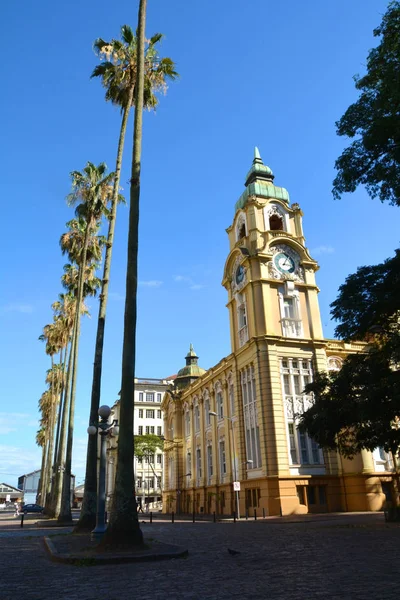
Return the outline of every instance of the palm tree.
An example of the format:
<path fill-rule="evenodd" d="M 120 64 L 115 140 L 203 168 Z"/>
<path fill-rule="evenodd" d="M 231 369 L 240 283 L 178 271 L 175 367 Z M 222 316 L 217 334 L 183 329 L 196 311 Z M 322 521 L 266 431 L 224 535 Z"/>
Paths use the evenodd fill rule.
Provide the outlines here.
<path fill-rule="evenodd" d="M 51 401 L 49 422 L 48 423 L 48 447 L 45 465 L 45 473 L 43 473 L 45 484 L 44 496 L 42 498 L 46 511 L 49 509 L 52 481 L 52 470 L 54 446 L 54 434 L 56 419 L 58 401 L 55 386 L 55 381 L 53 377 L 49 376 L 49 371 L 52 372 L 54 369 L 54 356 L 60 349 L 57 338 L 57 332 L 54 324 L 48 324 L 43 329 L 43 333 L 38 339 L 46 342 L 46 354 L 51 357 L 51 368 L 47 373 L 46 383 L 49 384 Z"/>
<path fill-rule="evenodd" d="M 70 174 L 72 182 L 72 191 L 67 198 L 68 205 L 73 205 L 79 202 L 76 211 L 78 221 L 84 228 L 83 244 L 78 249 L 77 236 L 71 236 L 73 244 L 73 252 L 69 253 L 71 258 L 75 258 L 79 271 L 76 299 L 77 307 L 73 333 L 72 354 L 71 395 L 70 393 L 68 424 L 66 456 L 63 478 L 60 512 L 58 516 L 59 521 L 72 521 L 71 513 L 70 492 L 73 435 L 77 376 L 78 356 L 80 332 L 80 307 L 84 297 L 85 274 L 88 261 L 88 252 L 93 252 L 94 244 L 89 244 L 96 236 L 99 221 L 103 214 L 107 213 L 107 205 L 112 196 L 112 184 L 114 177 L 114 173 L 106 174 L 107 168 L 106 163 L 101 163 L 97 166 L 88 161 L 82 172 L 74 171 Z M 64 245 L 66 241 L 64 236 Z"/>
<path fill-rule="evenodd" d="M 63 391 L 60 403 L 59 417 L 57 425 L 56 444 L 54 471 L 55 476 L 54 487 L 52 495 L 51 508 L 50 514 L 58 516 L 61 509 L 61 495 L 62 473 L 65 463 L 64 459 L 66 443 L 66 438 L 70 389 L 72 368 L 73 344 L 74 341 L 73 334 L 77 306 L 76 301 L 76 288 L 67 294 L 60 294 L 59 300 L 52 305 L 55 315 L 55 320 L 59 325 L 60 333 L 64 347 L 64 382 Z M 86 307 L 82 302 L 80 311 L 82 316 L 89 313 Z"/>
<path fill-rule="evenodd" d="M 145 63 L 145 25 L 147 0 L 140 0 L 138 18 L 136 83 L 135 88 L 135 109 L 133 149 L 130 190 L 130 203 L 125 307 L 120 409 L 120 424 L 115 489 L 109 526 L 101 543 L 143 545 L 143 536 L 138 522 L 133 469 L 134 450 L 133 437 L 133 409 L 136 342 L 137 296 L 137 267 L 141 156 Z"/>
<path fill-rule="evenodd" d="M 124 144 L 127 124 L 130 111 L 134 103 L 137 67 L 137 40 L 132 30 L 127 24 L 121 28 L 121 40 L 113 40 L 107 42 L 99 38 L 93 43 L 97 54 L 108 59 L 94 69 L 91 77 L 100 77 L 106 90 L 105 98 L 121 108 L 122 118 L 118 144 L 112 202 L 110 207 L 109 224 L 104 264 L 104 268 L 100 298 L 93 372 L 91 403 L 89 422 L 95 424 L 100 401 L 102 364 L 105 326 L 112 253 L 117 209 L 119 198 L 119 188 Z M 149 41 L 145 54 L 145 92 L 143 101 L 146 108 L 155 109 L 158 103 L 156 92 L 166 92 L 166 78 L 174 80 L 178 75 L 170 58 L 159 58 L 156 45 L 162 38 L 162 34 L 156 34 Z M 91 530 L 95 527 L 97 494 L 97 436 L 88 436 L 86 469 L 84 493 L 80 517 L 76 530 Z"/>
<path fill-rule="evenodd" d="M 45 429 L 42 425 L 38 431 L 37 430 L 36 437 L 36 443 L 42 450 L 41 468 L 40 473 L 40 478 L 37 492 L 36 501 L 38 504 L 42 502 L 43 486 L 43 477 L 45 468 L 46 452 L 46 434 Z"/>

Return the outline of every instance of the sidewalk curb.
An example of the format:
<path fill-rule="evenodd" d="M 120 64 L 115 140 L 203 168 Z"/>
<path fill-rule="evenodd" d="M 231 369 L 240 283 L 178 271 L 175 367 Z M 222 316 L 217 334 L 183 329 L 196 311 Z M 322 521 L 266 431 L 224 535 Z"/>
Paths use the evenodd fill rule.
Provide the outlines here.
<path fill-rule="evenodd" d="M 70 564 L 77 566 L 85 565 L 86 566 L 91 566 L 107 564 L 118 564 L 136 562 L 145 562 L 188 557 L 189 552 L 181 547 L 173 545 L 158 543 L 164 545 L 169 548 L 174 548 L 174 550 L 168 550 L 159 552 L 151 553 L 151 551 L 143 551 L 143 554 L 111 554 L 107 555 L 99 554 L 91 556 L 83 556 L 79 554 L 58 553 L 55 545 L 49 537 L 45 536 L 44 541 L 45 547 L 52 561 L 55 562 Z"/>

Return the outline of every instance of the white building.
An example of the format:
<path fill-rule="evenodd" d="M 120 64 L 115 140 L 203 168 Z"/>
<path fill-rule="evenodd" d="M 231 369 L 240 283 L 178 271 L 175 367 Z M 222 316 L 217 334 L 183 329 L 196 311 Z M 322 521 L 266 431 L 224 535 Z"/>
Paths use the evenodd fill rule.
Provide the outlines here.
<path fill-rule="evenodd" d="M 153 434 L 159 436 L 164 436 L 163 423 L 163 415 L 160 407 L 166 390 L 173 378 L 167 379 L 137 378 L 135 382 L 134 405 L 134 436 Z M 140 460 L 135 457 L 134 462 L 135 481 L 137 501 L 141 504 L 144 510 L 154 510 L 161 509 L 163 482 L 163 450 L 157 450 L 153 455 L 152 453 Z M 115 438 L 109 438 L 107 453 L 107 499 L 110 503 L 114 487 L 115 469 L 117 455 L 117 446 Z M 111 419 L 119 419 L 119 399 L 112 408 Z"/>

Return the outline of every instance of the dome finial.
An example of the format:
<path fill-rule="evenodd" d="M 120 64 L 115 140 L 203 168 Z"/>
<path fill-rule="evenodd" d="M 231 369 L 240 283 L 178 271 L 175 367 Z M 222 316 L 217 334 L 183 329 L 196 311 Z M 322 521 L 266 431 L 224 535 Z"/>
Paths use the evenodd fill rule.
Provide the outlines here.
<path fill-rule="evenodd" d="M 262 158 L 261 158 L 259 150 L 257 146 L 255 146 L 254 151 L 254 158 L 253 163 L 257 161 L 262 163 Z"/>

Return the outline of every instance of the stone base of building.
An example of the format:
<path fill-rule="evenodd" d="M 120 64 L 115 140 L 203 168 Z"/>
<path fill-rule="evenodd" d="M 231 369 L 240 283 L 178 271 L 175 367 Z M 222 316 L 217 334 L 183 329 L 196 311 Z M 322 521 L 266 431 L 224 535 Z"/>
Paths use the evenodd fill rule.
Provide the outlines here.
<path fill-rule="evenodd" d="M 305 476 L 265 477 L 242 482 L 239 496 L 241 517 L 247 513 L 253 517 L 255 511 L 258 516 L 282 516 L 312 513 L 335 512 L 379 511 L 384 509 L 385 501 L 391 501 L 394 482 L 393 474 L 367 473 L 365 474 L 346 474 L 342 476 Z M 236 498 L 230 483 L 217 486 L 212 486 L 183 490 L 179 493 L 173 490 L 163 494 L 163 512 L 206 514 L 231 515 L 236 511 Z"/>

